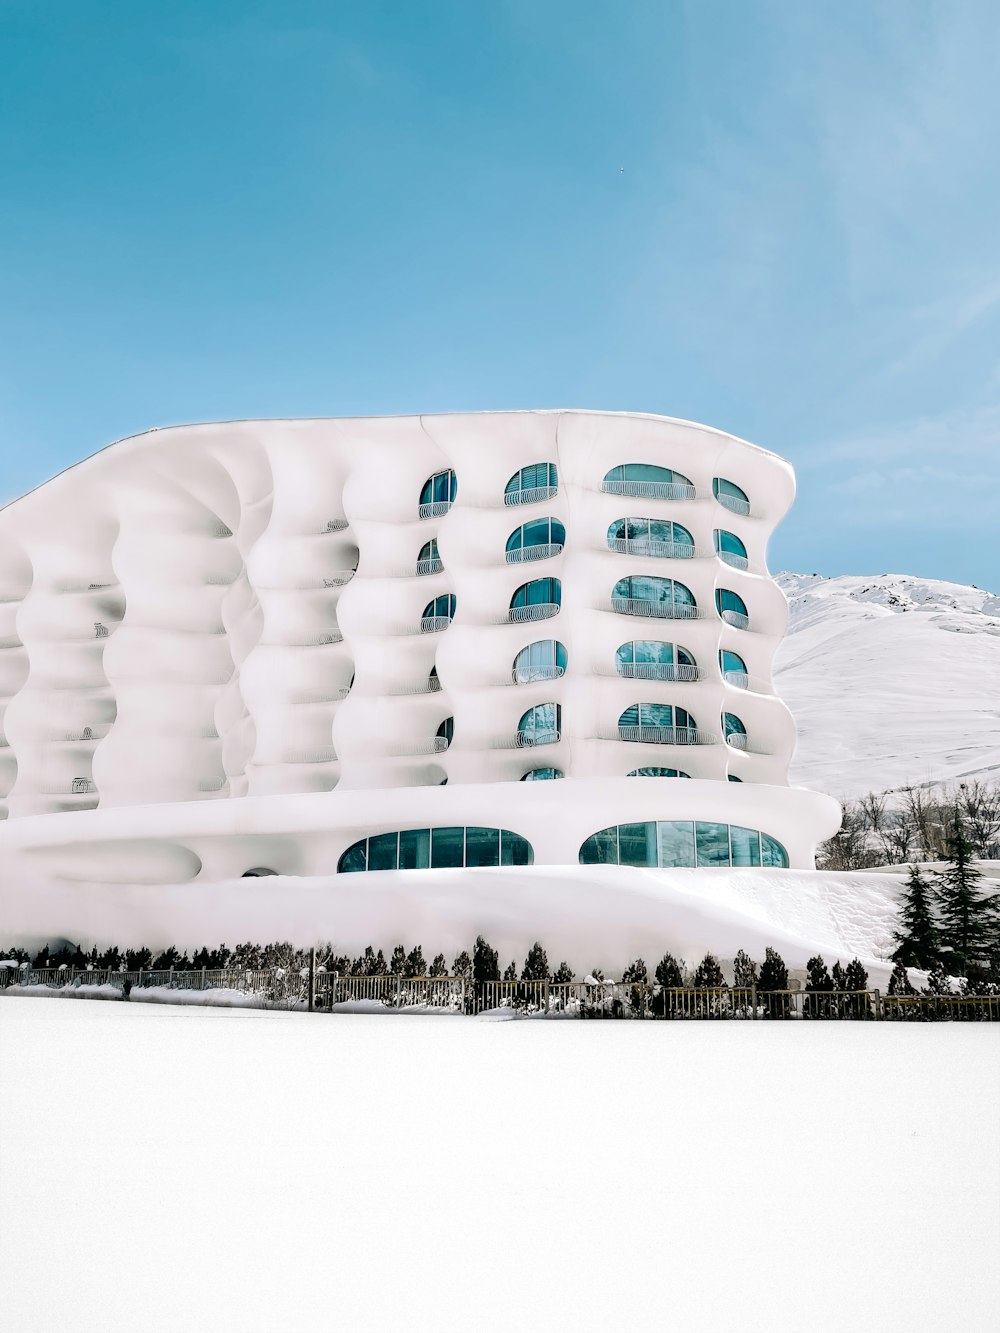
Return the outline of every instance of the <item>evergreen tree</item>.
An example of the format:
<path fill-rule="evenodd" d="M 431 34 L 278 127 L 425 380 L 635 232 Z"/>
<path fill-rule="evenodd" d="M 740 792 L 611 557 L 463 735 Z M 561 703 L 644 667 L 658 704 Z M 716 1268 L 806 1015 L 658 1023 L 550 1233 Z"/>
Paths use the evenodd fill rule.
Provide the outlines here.
<path fill-rule="evenodd" d="M 426 965 L 421 946 L 417 945 L 411 951 L 406 960 L 403 975 L 409 978 L 416 977 L 422 977 L 426 975 Z"/>
<path fill-rule="evenodd" d="M 832 979 L 834 984 L 834 988 L 838 991 L 843 991 L 846 989 L 845 978 L 845 970 L 837 959 L 832 968 Z"/>
<path fill-rule="evenodd" d="M 488 981 L 498 980 L 500 976 L 498 954 L 496 950 L 492 949 L 481 934 L 476 939 L 473 953 L 472 964 L 472 972 L 474 983 L 480 985 Z"/>
<path fill-rule="evenodd" d="M 623 983 L 630 984 L 646 984 L 648 980 L 648 975 L 647 968 L 643 959 L 638 958 L 623 970 L 621 979 Z"/>
<path fill-rule="evenodd" d="M 153 959 L 152 966 L 153 970 L 167 970 L 172 967 L 175 967 L 179 960 L 180 956 L 175 946 L 170 945 Z"/>
<path fill-rule="evenodd" d="M 467 951 L 462 950 L 453 960 L 452 973 L 455 977 L 463 977 L 467 980 L 471 978 L 472 972 L 472 961 Z"/>
<path fill-rule="evenodd" d="M 49 964 L 49 950 L 50 946 L 47 943 L 36 955 L 32 961 L 32 967 L 37 968 L 46 968 Z"/>
<path fill-rule="evenodd" d="M 447 966 L 443 954 L 439 953 L 433 960 L 430 966 L 428 973 L 429 977 L 442 977 L 447 975 Z"/>
<path fill-rule="evenodd" d="M 398 944 L 394 949 L 389 965 L 389 975 L 400 976 L 404 974 L 407 955 L 404 946 Z"/>
<path fill-rule="evenodd" d="M 959 813 L 955 810 L 946 848 L 950 866 L 936 875 L 936 894 L 941 922 L 941 942 L 957 955 L 951 965 L 961 970 L 973 956 L 986 950 L 995 938 L 997 926 L 997 897 L 984 895 L 982 887 L 983 875 L 973 860 L 972 846 L 966 834 Z"/>
<path fill-rule="evenodd" d="M 655 968 L 655 979 L 658 984 L 669 989 L 682 987 L 684 983 L 681 966 L 671 953 L 665 953 Z"/>
<path fill-rule="evenodd" d="M 559 984 L 572 982 L 574 979 L 574 972 L 566 961 L 562 961 L 557 969 L 552 975 L 552 982 Z"/>
<path fill-rule="evenodd" d="M 758 983 L 758 988 L 763 991 L 769 991 L 786 990 L 788 985 L 788 973 L 786 965 L 780 956 L 774 949 L 767 947 L 764 962 L 761 967 Z"/>
<path fill-rule="evenodd" d="M 806 992 L 830 992 L 834 990 L 834 983 L 829 973 L 822 957 L 818 955 L 809 959 L 807 963 L 808 978 L 805 988 Z"/>
<path fill-rule="evenodd" d="M 125 970 L 132 971 L 149 968 L 152 960 L 152 954 L 148 948 L 143 947 L 135 950 L 129 949 L 125 950 Z"/>
<path fill-rule="evenodd" d="M 888 995 L 913 995 L 917 993 L 910 982 L 906 965 L 897 960 L 890 978 L 888 989 Z"/>
<path fill-rule="evenodd" d="M 734 988 L 751 989 L 757 982 L 757 967 L 751 958 L 742 949 L 737 952 L 734 962 Z"/>
<path fill-rule="evenodd" d="M 932 888 L 917 865 L 911 865 L 899 904 L 899 929 L 893 934 L 897 947 L 892 955 L 893 961 L 922 969 L 930 969 L 939 957 L 940 939 L 934 916 Z"/>
<path fill-rule="evenodd" d="M 525 960 L 521 975 L 521 980 L 532 981 L 547 981 L 549 977 L 549 966 L 546 952 L 540 943 L 536 941 L 531 947 Z"/>
<path fill-rule="evenodd" d="M 517 968 L 516 961 L 512 960 L 504 972 L 502 980 L 506 982 L 517 981 Z"/>
<path fill-rule="evenodd" d="M 951 994 L 951 987 L 949 979 L 942 965 L 939 961 L 929 973 L 926 987 L 924 987 L 922 993 L 926 995 L 946 995 Z"/>
<path fill-rule="evenodd" d="M 696 970 L 693 982 L 694 987 L 701 989 L 727 987 L 718 959 L 710 953 L 706 953 Z"/>
<path fill-rule="evenodd" d="M 854 958 L 848 965 L 844 974 L 844 983 L 843 990 L 851 992 L 858 992 L 868 990 L 868 973 L 858 958 Z"/>

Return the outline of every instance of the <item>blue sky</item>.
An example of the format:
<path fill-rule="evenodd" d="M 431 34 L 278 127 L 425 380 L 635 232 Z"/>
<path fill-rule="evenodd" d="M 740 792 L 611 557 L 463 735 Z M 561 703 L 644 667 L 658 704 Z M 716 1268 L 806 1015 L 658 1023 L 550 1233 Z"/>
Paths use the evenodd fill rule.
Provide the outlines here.
<path fill-rule="evenodd" d="M 156 424 L 219 418 L 572 406 L 642 410 L 706 421 L 777 450 L 797 466 L 800 498 L 772 544 L 771 567 L 831 574 L 905 572 L 1000 588 L 1000 7 L 992 0 L 841 0 L 837 5 L 739 0 L 363 0 L 0 0 L 0 497 L 9 498 L 112 440 Z"/>

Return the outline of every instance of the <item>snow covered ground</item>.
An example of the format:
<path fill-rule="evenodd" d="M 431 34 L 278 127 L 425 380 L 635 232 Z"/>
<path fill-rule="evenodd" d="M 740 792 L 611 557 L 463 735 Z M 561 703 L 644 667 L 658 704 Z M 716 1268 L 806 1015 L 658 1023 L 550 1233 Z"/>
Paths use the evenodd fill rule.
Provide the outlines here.
<path fill-rule="evenodd" d="M 44 1004 L 1 998 L 0 1237 L 3 1326 L 35 1333 L 66 1323 L 149 1333 L 193 1327 L 220 1333 L 292 1333 L 298 1329 L 528 1330 L 579 1328 L 886 1330 L 992 1332 L 999 1298 L 1000 1176 L 998 1031 L 987 1025 L 549 1023 L 436 1022 L 105 1004 Z"/>
<path fill-rule="evenodd" d="M 789 780 L 840 797 L 910 784 L 1000 777 L 1000 597 L 978 588 L 900 575 L 824 577 L 787 573 L 776 576 L 790 603 L 789 630 L 775 657 L 774 684 L 793 712 L 798 731 L 798 744 Z"/>

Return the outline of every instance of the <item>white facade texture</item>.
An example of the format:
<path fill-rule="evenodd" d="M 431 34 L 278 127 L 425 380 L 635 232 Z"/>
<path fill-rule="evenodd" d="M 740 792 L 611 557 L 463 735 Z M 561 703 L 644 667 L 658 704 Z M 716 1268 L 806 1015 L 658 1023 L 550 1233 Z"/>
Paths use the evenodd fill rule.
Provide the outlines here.
<path fill-rule="evenodd" d="M 812 864 L 816 843 L 837 829 L 840 810 L 830 798 L 786 786 L 794 723 L 772 686 L 771 661 L 786 624 L 786 601 L 766 570 L 766 541 L 795 494 L 792 467 L 771 453 L 705 426 L 633 413 L 525 412 L 391 418 L 220 423 L 157 430 L 114 444 L 0 512 L 0 853 L 10 870 L 84 880 L 166 882 L 234 877 L 259 868 L 285 874 L 329 874 L 358 840 L 403 831 L 394 855 L 405 866 L 639 859 L 645 835 L 647 864 Z M 392 850 L 387 839 L 345 857 L 344 870 L 383 867 Z M 598 831 L 648 822 L 653 828 L 612 835 L 582 848 Z M 466 827 L 516 834 L 501 846 L 490 832 L 449 834 Z"/>

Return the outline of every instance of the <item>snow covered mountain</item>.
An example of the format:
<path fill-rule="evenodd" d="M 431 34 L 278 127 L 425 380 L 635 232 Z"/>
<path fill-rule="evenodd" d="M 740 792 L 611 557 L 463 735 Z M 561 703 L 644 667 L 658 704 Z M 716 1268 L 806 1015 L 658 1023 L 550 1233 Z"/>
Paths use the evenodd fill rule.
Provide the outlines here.
<path fill-rule="evenodd" d="M 793 712 L 798 730 L 798 746 L 791 768 L 790 781 L 841 797 L 917 784 L 1000 778 L 1000 597 L 975 587 L 899 575 L 825 577 L 784 572 L 776 577 L 790 603 L 789 629 L 775 660 L 774 677 L 777 690 Z"/>

